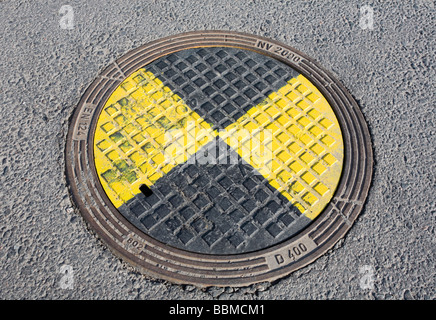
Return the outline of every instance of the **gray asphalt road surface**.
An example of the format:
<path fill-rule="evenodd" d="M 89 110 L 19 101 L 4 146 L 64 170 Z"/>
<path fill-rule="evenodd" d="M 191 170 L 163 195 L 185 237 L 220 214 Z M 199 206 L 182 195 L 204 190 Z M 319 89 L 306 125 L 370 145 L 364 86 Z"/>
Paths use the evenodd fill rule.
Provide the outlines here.
<path fill-rule="evenodd" d="M 435 240 L 436 213 L 435 198 L 435 121 L 435 47 L 436 25 L 434 1 L 328 1 L 243 1 L 239 0 L 97 1 L 18 1 L 0 1 L 0 118 L 1 138 L 0 161 L 0 299 L 436 299 Z M 370 128 L 375 160 L 373 182 L 364 210 L 347 236 L 325 255 L 310 265 L 273 284 L 265 283 L 243 288 L 217 288 L 201 289 L 191 286 L 181 286 L 145 277 L 114 256 L 87 228 L 81 216 L 73 208 L 66 185 L 63 154 L 69 118 L 84 91 L 106 65 L 138 46 L 159 38 L 184 32 L 207 29 L 241 31 L 272 38 L 294 47 L 312 57 L 341 80 L 358 102 Z M 60 272 L 63 265 L 71 266 L 69 280 Z M 72 7 L 73 21 L 68 16 Z M 361 10 L 365 4 L 371 9 Z"/>

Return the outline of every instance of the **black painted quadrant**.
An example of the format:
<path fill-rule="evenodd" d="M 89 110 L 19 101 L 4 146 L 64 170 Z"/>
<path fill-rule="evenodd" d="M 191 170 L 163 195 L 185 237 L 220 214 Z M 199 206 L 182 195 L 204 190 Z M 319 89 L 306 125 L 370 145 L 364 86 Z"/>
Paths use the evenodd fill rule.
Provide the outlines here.
<path fill-rule="evenodd" d="M 258 250 L 279 243 L 297 233 L 311 221 L 303 215 L 262 176 L 249 165 L 220 138 L 215 139 L 197 152 L 195 159 L 176 167 L 150 187 L 153 193 L 147 197 L 140 193 L 118 209 L 128 220 L 145 233 L 162 242 L 172 246 L 194 252 L 216 254 L 233 254 Z M 202 157 L 218 154 L 215 163 L 202 164 Z M 228 152 L 219 154 L 226 147 Z"/>
<path fill-rule="evenodd" d="M 146 70 L 151 72 L 183 100 L 193 110 L 209 123 L 213 125 L 213 129 L 223 129 L 237 120 L 250 109 L 264 100 L 271 92 L 276 91 L 285 85 L 287 81 L 297 76 L 297 72 L 290 67 L 266 56 L 250 51 L 233 48 L 209 47 L 198 48 L 180 51 L 160 58 L 146 66 Z"/>

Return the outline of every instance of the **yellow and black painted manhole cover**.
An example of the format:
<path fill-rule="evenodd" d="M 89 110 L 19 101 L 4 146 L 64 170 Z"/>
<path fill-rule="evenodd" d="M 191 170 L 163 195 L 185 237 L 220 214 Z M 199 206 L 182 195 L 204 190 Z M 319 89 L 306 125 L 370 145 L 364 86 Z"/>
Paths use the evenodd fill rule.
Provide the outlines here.
<path fill-rule="evenodd" d="M 369 189 L 372 170 L 372 153 L 368 129 L 355 101 L 339 82 L 312 60 L 294 49 L 272 40 L 242 33 L 209 31 L 188 33 L 155 41 L 130 52 L 107 67 L 85 92 L 72 118 L 66 148 L 67 177 L 74 201 L 91 227 L 114 252 L 149 275 L 179 283 L 187 283 L 202 286 L 241 286 L 280 278 L 309 263 L 331 248 L 349 229 L 361 210 Z"/>

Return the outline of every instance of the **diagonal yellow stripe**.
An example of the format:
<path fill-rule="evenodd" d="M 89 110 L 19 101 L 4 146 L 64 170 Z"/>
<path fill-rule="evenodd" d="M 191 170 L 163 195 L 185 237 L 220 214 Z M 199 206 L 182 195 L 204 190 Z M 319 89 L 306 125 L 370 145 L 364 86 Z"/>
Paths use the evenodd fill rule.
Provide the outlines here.
<path fill-rule="evenodd" d="M 315 86 L 301 74 L 276 91 L 270 94 L 263 102 L 249 110 L 245 115 L 218 134 L 228 144 L 247 162 L 269 181 L 269 183 L 288 199 L 308 218 L 314 219 L 330 201 L 338 184 L 342 168 L 343 156 L 343 144 L 341 132 L 337 119 L 327 101 Z"/>

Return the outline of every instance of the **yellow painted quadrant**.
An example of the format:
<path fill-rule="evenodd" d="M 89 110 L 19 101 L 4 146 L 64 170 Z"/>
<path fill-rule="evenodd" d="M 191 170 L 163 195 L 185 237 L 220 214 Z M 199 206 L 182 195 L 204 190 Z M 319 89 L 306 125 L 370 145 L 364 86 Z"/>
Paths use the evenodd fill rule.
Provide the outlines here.
<path fill-rule="evenodd" d="M 314 85 L 301 74 L 296 78 L 292 79 L 276 92 L 271 93 L 263 102 L 251 109 L 234 123 L 228 126 L 219 136 L 234 149 L 247 162 L 268 180 L 270 184 L 284 196 L 308 218 L 313 219 L 321 212 L 331 199 L 340 179 L 344 154 L 341 130 L 336 117 L 328 102 Z M 260 162 L 250 155 L 257 149 L 267 149 L 272 156 L 268 163 Z M 235 133 L 239 133 L 240 141 L 235 143 L 234 138 Z M 271 137 L 269 141 L 265 140 L 265 136 Z M 272 134 L 266 135 L 266 131 Z"/>
<path fill-rule="evenodd" d="M 150 186 L 176 166 L 186 161 L 204 145 L 213 139 L 216 135 L 209 124 L 196 113 L 189 109 L 179 96 L 175 94 L 151 73 L 144 69 L 140 69 L 125 80 L 113 93 L 103 108 L 97 123 L 94 139 L 94 152 L 96 169 L 104 190 L 111 201 L 117 208 L 140 192 L 139 187 L 142 183 Z M 176 136 L 168 138 L 168 132 L 178 132 Z M 201 137 L 195 133 L 202 131 Z M 164 161 L 170 157 L 170 162 Z"/>
<path fill-rule="evenodd" d="M 180 97 L 175 94 L 150 72 L 140 69 L 125 80 L 114 92 L 105 105 L 99 117 L 94 138 L 94 150 L 96 169 L 104 190 L 113 204 L 118 208 L 139 193 L 139 185 L 144 184 L 150 186 L 176 166 L 185 162 L 203 146 L 214 139 L 218 135 L 237 152 L 240 156 L 263 176 L 306 217 L 313 219 L 321 212 L 331 199 L 338 184 L 341 173 L 343 160 L 343 144 L 341 132 L 336 116 L 327 101 L 313 84 L 302 75 L 288 81 L 286 85 L 269 95 L 263 102 L 252 108 L 234 123 L 218 133 L 213 131 L 210 125 L 186 105 Z M 253 154 L 258 153 L 260 139 L 262 148 L 268 148 L 272 156 L 268 164 L 257 162 Z M 263 140 L 267 132 L 271 133 L 269 142 Z M 170 132 L 177 132 L 176 136 L 165 136 Z M 240 143 L 234 141 L 235 136 L 242 138 Z M 165 161 L 167 155 L 172 162 Z"/>

